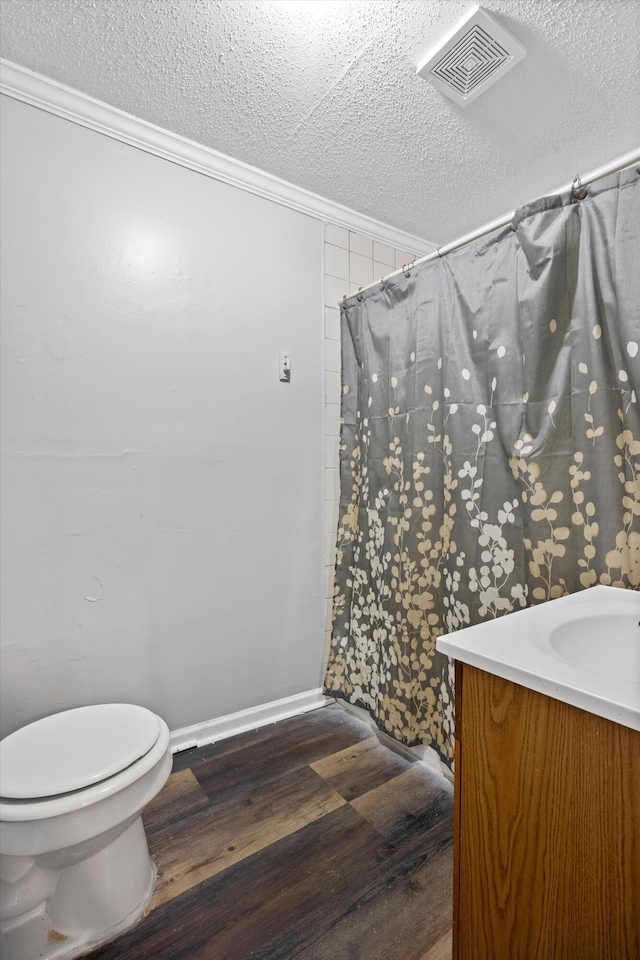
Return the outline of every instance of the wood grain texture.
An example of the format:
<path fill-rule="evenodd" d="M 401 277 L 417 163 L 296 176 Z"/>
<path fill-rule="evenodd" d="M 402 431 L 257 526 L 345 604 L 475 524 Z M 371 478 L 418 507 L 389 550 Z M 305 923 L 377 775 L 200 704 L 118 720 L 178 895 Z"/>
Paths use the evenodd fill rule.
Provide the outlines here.
<path fill-rule="evenodd" d="M 451 922 L 451 866 L 452 824 L 450 786 L 443 778 L 378 746 L 368 727 L 336 708 L 328 708 L 239 737 L 180 755 L 181 763 L 145 813 L 151 854 L 159 865 L 160 878 L 147 916 L 131 931 L 90 955 L 96 960 L 444 960 L 440 944 L 446 944 Z M 334 786 L 355 795 L 351 805 Z"/>
<path fill-rule="evenodd" d="M 289 960 L 292 951 L 312 939 L 346 909 L 358 901 L 363 885 L 370 882 L 369 871 L 384 854 L 384 844 L 373 828 L 366 824 L 350 806 L 346 804 L 328 816 L 241 861 L 153 911 L 141 925 L 99 954 L 101 960 L 240 960 L 261 956 L 278 957 Z"/>
<path fill-rule="evenodd" d="M 403 773 L 377 788 L 353 800 L 352 805 L 358 812 L 376 827 L 390 844 L 397 846 L 411 840 L 416 831 L 424 833 L 437 830 L 437 835 L 441 835 L 443 844 L 447 844 L 452 832 L 453 789 L 450 783 L 438 774 L 422 764 L 416 764 Z"/>
<path fill-rule="evenodd" d="M 243 790 L 237 790 L 232 801 L 228 798 L 192 815 L 189 821 L 188 839 L 176 831 L 170 822 L 165 829 L 154 834 L 154 856 L 158 869 L 158 879 L 151 904 L 152 909 L 248 856 L 324 816 L 345 803 L 344 798 L 334 791 L 313 771 L 306 766 L 271 780 L 256 793 L 251 783 Z"/>
<path fill-rule="evenodd" d="M 346 799 L 350 801 L 379 786 L 397 775 L 410 769 L 413 764 L 380 744 L 375 737 L 355 744 L 343 750 L 310 764 L 311 768 L 317 773 L 335 790 Z"/>
<path fill-rule="evenodd" d="M 459 865 L 459 922 L 456 960 L 640 960 L 640 734 L 466 665 L 464 669 L 461 781 L 461 815 Z"/>
<path fill-rule="evenodd" d="M 428 843 L 401 862 L 389 863 L 379 882 L 359 895 L 356 909 L 345 913 L 333 924 L 324 923 L 324 929 L 318 939 L 291 953 L 291 960 L 327 960 L 341 957 L 359 960 L 421 960 L 426 949 L 449 932 L 451 927 L 451 846 L 439 848 L 436 840 L 433 851 Z"/>
<path fill-rule="evenodd" d="M 196 756 L 189 759 L 189 766 L 203 787 L 218 796 L 227 788 L 234 789 L 234 783 L 246 776 L 246 769 L 250 767 L 252 779 L 265 778 L 311 763 L 363 740 L 375 738 L 370 728 L 349 714 L 336 703 L 299 717 L 295 717 L 206 746 L 195 752 Z M 301 723 L 304 718 L 304 735 L 301 737 Z"/>
<path fill-rule="evenodd" d="M 209 807 L 210 800 L 207 794 L 200 785 L 190 769 L 183 769 L 171 774 L 164 788 L 145 808 L 143 819 L 146 833 L 150 844 L 156 830 L 167 828 L 170 824 L 177 829 L 177 821 L 183 821 L 196 811 Z"/>
<path fill-rule="evenodd" d="M 428 951 L 422 958 L 422 960 L 452 960 L 452 932 L 448 931 L 435 945 L 431 947 Z"/>

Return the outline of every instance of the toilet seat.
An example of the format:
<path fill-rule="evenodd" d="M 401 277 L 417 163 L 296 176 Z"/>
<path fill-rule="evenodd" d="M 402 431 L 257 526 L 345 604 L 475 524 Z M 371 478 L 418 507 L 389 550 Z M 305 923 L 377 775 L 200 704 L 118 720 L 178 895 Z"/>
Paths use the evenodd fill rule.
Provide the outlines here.
<path fill-rule="evenodd" d="M 161 722 L 155 714 L 145 708 L 129 704 L 101 704 L 72 709 L 46 717 L 16 731 L 0 743 L 0 798 L 11 801 L 28 801 L 55 797 L 91 787 L 122 772 L 148 754 L 157 743 L 161 730 Z"/>

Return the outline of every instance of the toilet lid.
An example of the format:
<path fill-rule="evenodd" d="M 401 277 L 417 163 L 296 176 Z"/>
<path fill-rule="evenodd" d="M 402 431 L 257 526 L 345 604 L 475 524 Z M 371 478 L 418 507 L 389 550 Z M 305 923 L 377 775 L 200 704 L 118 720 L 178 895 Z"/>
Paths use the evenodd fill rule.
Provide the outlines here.
<path fill-rule="evenodd" d="M 32 799 L 49 797 L 77 790 L 99 782 L 121 771 L 146 754 L 156 744 L 160 731 L 160 720 L 154 713 L 142 707 L 129 704 L 102 704 L 71 709 L 43 718 L 16 731 L 0 742 L 0 796 L 9 799 Z"/>

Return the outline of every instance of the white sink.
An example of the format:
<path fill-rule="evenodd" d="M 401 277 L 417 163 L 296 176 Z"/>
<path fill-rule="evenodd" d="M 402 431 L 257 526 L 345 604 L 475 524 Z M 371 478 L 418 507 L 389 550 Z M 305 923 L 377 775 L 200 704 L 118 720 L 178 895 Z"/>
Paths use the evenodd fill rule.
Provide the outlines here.
<path fill-rule="evenodd" d="M 631 728 L 640 730 L 640 592 L 598 585 L 586 590 L 509 614 L 441 637 L 436 644 L 438 651 L 463 662 Z"/>
<path fill-rule="evenodd" d="M 589 617 L 579 617 L 553 629 L 550 635 L 550 645 L 560 658 L 581 669 L 613 679 L 628 680 L 634 676 L 640 678 L 640 623 L 633 614 L 612 613 Z"/>

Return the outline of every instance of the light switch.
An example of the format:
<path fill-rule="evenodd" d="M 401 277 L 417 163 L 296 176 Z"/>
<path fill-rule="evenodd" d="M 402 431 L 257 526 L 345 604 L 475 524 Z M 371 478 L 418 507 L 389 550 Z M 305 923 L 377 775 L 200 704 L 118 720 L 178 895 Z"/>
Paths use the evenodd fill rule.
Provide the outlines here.
<path fill-rule="evenodd" d="M 291 376 L 291 359 L 288 354 L 284 352 L 280 352 L 279 359 L 279 379 L 283 382 L 290 382 Z"/>

